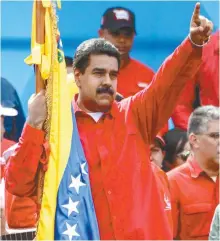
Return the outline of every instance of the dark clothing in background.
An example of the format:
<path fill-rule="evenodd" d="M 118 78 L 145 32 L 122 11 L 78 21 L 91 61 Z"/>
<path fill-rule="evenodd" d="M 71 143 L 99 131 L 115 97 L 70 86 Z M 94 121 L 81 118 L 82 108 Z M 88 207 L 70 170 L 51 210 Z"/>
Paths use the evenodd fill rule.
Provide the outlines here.
<path fill-rule="evenodd" d="M 4 78 L 1 77 L 1 105 L 5 107 L 11 107 L 15 108 L 18 112 L 18 115 L 14 117 L 9 117 L 5 116 L 5 118 L 4 123 L 6 132 L 5 133 L 4 137 L 7 139 L 17 142 L 21 134 L 25 121 L 25 117 L 20 100 L 16 90 L 15 89 L 11 84 L 9 81 Z"/>

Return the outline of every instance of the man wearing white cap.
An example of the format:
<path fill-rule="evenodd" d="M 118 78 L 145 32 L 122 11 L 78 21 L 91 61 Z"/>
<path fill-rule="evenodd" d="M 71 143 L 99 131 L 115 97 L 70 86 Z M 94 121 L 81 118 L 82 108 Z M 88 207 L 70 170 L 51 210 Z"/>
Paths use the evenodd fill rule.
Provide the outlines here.
<path fill-rule="evenodd" d="M 11 146 L 15 144 L 15 142 L 7 139 L 5 138 L 4 137 L 5 130 L 4 125 L 4 117 L 7 116 L 13 117 L 17 115 L 18 113 L 16 109 L 2 106 L 1 104 L 0 107 L 1 123 L 1 155 L 2 157 L 2 153 Z"/>

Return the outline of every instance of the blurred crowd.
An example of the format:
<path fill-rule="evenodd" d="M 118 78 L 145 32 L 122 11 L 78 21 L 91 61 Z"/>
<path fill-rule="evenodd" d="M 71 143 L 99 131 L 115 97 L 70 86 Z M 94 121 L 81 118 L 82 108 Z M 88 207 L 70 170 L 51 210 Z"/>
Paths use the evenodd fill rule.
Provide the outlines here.
<path fill-rule="evenodd" d="M 202 239 L 219 240 L 220 236 L 219 222 L 220 218 L 219 193 L 219 155 L 220 151 L 219 138 L 219 31 L 212 34 L 208 43 L 204 45 L 202 55 L 202 63 L 192 79 L 188 79 L 185 86 L 179 95 L 172 114 L 167 119 L 151 142 L 149 149 L 151 166 L 160 194 L 173 235 L 173 239 L 190 240 Z M 1 104 L 0 108 L 1 118 L 1 229 L 2 239 L 6 240 L 19 238 L 21 240 L 33 238 L 39 214 L 39 210 L 36 201 L 36 195 L 22 196 L 12 194 L 7 188 L 11 183 L 5 184 L 5 167 L 9 161 L 15 161 L 11 158 L 19 145 L 19 140 L 26 120 L 16 88 L 10 84 L 9 80 L 1 77 Z M 136 36 L 135 15 L 131 10 L 121 7 L 113 7 L 106 10 L 102 16 L 100 28 L 98 32 L 100 38 L 107 40 L 115 46 L 120 53 L 120 68 L 117 78 L 117 91 L 115 99 L 119 103 L 151 86 L 155 73 L 150 67 L 131 57 L 130 53 Z M 74 78 L 72 57 L 66 56 L 67 76 L 70 88 L 70 96 L 74 93 L 77 88 Z M 174 128 L 170 129 L 168 123 L 170 117 L 174 124 Z M 156 108 L 150 106 L 147 108 Z"/>

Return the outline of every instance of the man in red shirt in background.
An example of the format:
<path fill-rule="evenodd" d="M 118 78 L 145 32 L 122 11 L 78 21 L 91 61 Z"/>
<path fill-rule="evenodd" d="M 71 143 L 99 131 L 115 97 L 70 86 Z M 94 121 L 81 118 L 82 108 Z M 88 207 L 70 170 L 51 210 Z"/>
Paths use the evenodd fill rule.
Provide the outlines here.
<path fill-rule="evenodd" d="M 174 232 L 173 239 L 190 240 L 200 239 L 198 240 L 208 239 L 211 221 L 216 207 L 219 202 L 219 163 L 220 153 L 219 122 L 220 108 L 212 106 L 204 106 L 196 109 L 190 116 L 188 128 L 188 136 L 191 147 L 191 153 L 186 163 L 185 163 L 169 172 L 168 173 L 168 177 L 170 185 L 172 213 L 173 215 Z"/>
<path fill-rule="evenodd" d="M 167 218 L 163 213 L 164 208 L 160 200 L 160 196 L 155 177 L 152 172 L 149 157 L 149 147 L 159 130 L 168 119 L 172 112 L 177 98 L 187 79 L 192 78 L 198 69 L 201 62 L 202 46 L 212 32 L 212 23 L 206 19 L 201 19 L 199 15 L 200 11 L 200 4 L 197 4 L 192 17 L 189 36 L 164 63 L 155 76 L 150 86 L 137 94 L 118 103 L 114 101 L 117 87 L 117 77 L 120 65 L 120 55 L 117 49 L 110 43 L 102 39 L 93 39 L 85 41 L 77 48 L 74 58 L 74 72 L 75 80 L 79 89 L 79 95 L 76 95 L 73 101 L 73 107 L 75 114 L 81 142 L 89 167 L 89 175 L 92 193 L 101 239 L 171 239 L 172 236 Z M 12 193 L 22 196 L 29 196 L 36 195 L 36 177 L 39 165 L 39 161 L 44 150 L 43 144 L 45 133 L 41 130 L 46 117 L 46 104 L 44 92 L 41 91 L 29 101 L 29 115 L 19 143 L 19 147 L 9 161 L 6 170 L 6 188 Z"/>
<path fill-rule="evenodd" d="M 118 76 L 117 88 L 117 92 L 126 98 L 135 94 L 149 85 L 153 79 L 154 71 L 148 66 L 130 57 L 130 52 L 132 48 L 134 42 L 134 38 L 136 34 L 135 20 L 135 16 L 133 12 L 126 8 L 120 7 L 113 7 L 106 10 L 102 17 L 101 23 L 101 27 L 99 31 L 99 36 L 109 41 L 119 49 L 121 59 L 120 70 Z M 168 131 L 168 123 L 166 123 L 164 127 L 160 130 L 159 134 L 162 136 Z"/>
<path fill-rule="evenodd" d="M 126 98 L 135 94 L 149 85 L 153 78 L 154 74 L 153 70 L 148 66 L 130 57 L 130 52 L 132 48 L 134 42 L 134 38 L 136 34 L 135 20 L 135 16 L 133 12 L 126 8 L 118 7 L 113 7 L 106 10 L 102 17 L 101 26 L 99 32 L 99 36 L 109 41 L 117 47 L 120 53 L 121 60 L 120 71 L 118 76 L 117 91 L 121 94 Z"/>
<path fill-rule="evenodd" d="M 219 38 L 220 32 L 219 30 L 212 35 L 208 44 L 204 46 L 202 60 L 202 64 L 198 72 L 192 80 L 188 81 L 180 97 L 177 105 L 172 115 L 172 119 L 174 123 L 175 127 L 185 130 L 187 130 L 187 126 L 189 117 L 193 110 L 193 103 L 195 100 L 196 86 L 198 86 L 200 103 L 202 106 L 207 105 L 219 106 L 219 52 L 220 54 L 219 43 L 220 39 Z"/>

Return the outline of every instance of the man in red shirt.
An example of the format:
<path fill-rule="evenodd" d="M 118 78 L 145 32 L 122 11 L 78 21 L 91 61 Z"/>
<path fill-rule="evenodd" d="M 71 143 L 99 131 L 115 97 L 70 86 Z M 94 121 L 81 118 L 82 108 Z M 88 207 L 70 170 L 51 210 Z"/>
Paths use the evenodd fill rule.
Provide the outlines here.
<path fill-rule="evenodd" d="M 192 77 L 198 69 L 201 61 L 202 47 L 212 31 L 212 23 L 206 19 L 199 18 L 200 7 L 197 3 L 192 17 L 189 36 L 165 62 L 159 70 L 150 86 L 137 94 L 118 103 L 114 101 L 116 92 L 117 80 L 120 64 L 120 55 L 117 49 L 108 41 L 101 39 L 93 39 L 83 42 L 76 50 L 73 64 L 75 80 L 79 90 L 73 101 L 73 107 L 75 114 L 81 142 L 89 167 L 89 175 L 92 193 L 99 229 L 101 239 L 171 239 L 172 235 L 170 232 L 169 223 L 163 211 L 164 207 L 161 202 L 160 195 L 155 178 L 152 172 L 149 159 L 149 146 L 158 131 L 168 119 L 175 105 L 177 97 L 184 85 L 186 80 Z M 6 188 L 11 192 L 17 195 L 24 196 L 36 195 L 36 177 L 41 157 L 44 150 L 44 133 L 42 127 L 46 117 L 46 104 L 44 92 L 41 91 L 29 101 L 29 115 L 20 140 L 18 148 L 8 163 L 6 170 Z"/>
<path fill-rule="evenodd" d="M 136 32 L 135 23 L 135 16 L 133 12 L 128 9 L 120 7 L 114 7 L 106 10 L 102 17 L 101 27 L 99 31 L 99 36 L 109 41 L 117 47 L 120 53 L 121 62 L 120 66 L 120 70 L 118 75 L 117 90 L 122 95 L 126 98 L 135 94 L 149 85 L 153 78 L 154 74 L 153 70 L 149 67 L 138 61 L 130 57 L 130 52 L 132 48 Z"/>
<path fill-rule="evenodd" d="M 216 207 L 219 202 L 219 161 L 220 155 L 219 122 L 220 108 L 212 106 L 204 106 L 196 109 L 191 115 L 189 120 L 188 135 L 192 153 L 189 157 L 186 163 L 168 172 L 168 177 L 170 185 L 172 212 L 174 228 L 174 234 L 173 238 L 183 240 L 208 239 L 211 221 Z"/>
<path fill-rule="evenodd" d="M 188 81 L 180 97 L 177 105 L 172 115 L 172 118 L 175 126 L 184 130 L 187 130 L 188 119 L 193 110 L 193 103 L 195 100 L 195 90 L 197 85 L 199 89 L 199 95 L 200 103 L 202 106 L 206 105 L 210 105 L 219 106 L 219 52 L 220 54 L 219 43 L 220 39 L 219 38 L 220 33 L 219 29 L 216 33 L 211 36 L 209 44 L 206 45 L 203 50 L 202 63 L 200 69 L 193 79 L 193 80 Z"/>

